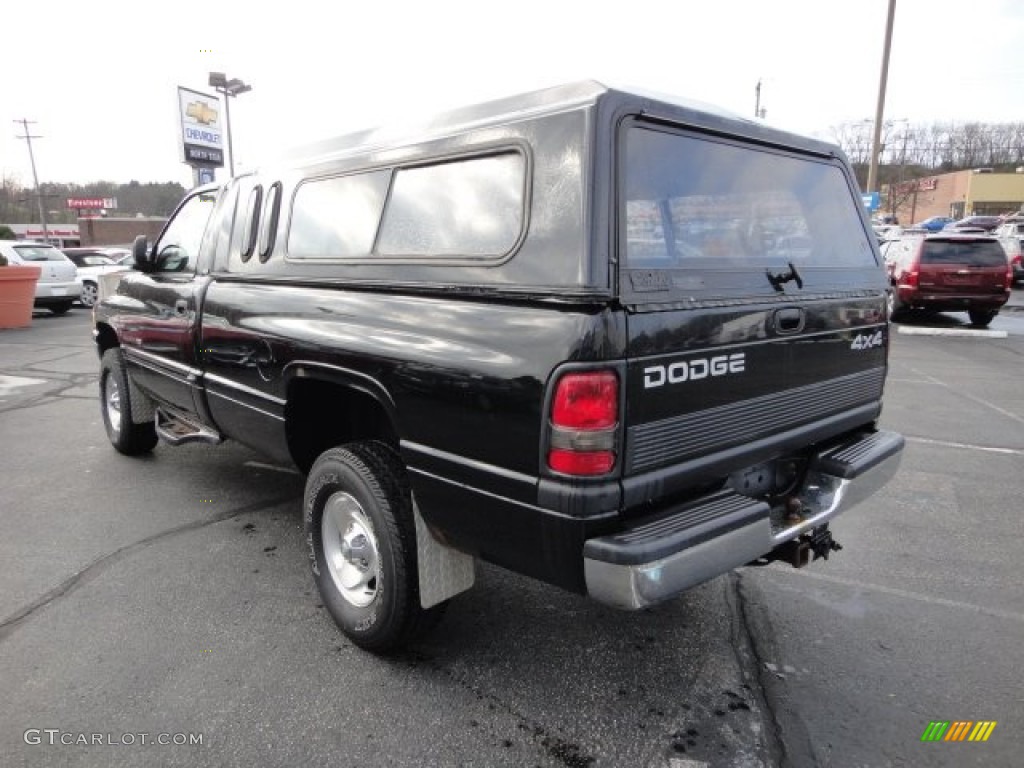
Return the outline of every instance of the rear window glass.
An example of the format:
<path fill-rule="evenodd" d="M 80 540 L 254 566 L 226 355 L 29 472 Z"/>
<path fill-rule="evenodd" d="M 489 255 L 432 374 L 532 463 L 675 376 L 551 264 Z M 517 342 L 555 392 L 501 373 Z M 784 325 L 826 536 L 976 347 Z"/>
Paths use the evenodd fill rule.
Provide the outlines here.
<path fill-rule="evenodd" d="M 965 241 L 954 241 L 930 240 L 924 242 L 921 254 L 921 264 L 947 264 L 968 265 L 990 267 L 1005 267 L 1007 263 L 1006 252 L 998 242 L 989 240 Z"/>
<path fill-rule="evenodd" d="M 624 232 L 625 266 L 634 269 L 758 269 L 781 266 L 862 268 L 876 266 L 875 256 L 861 222 L 856 201 L 841 169 L 833 164 L 707 139 L 633 126 L 627 130 L 624 164 Z"/>
<path fill-rule="evenodd" d="M 54 248 L 45 246 L 13 246 L 22 259 L 28 261 L 65 261 L 65 257 L 63 253 Z"/>

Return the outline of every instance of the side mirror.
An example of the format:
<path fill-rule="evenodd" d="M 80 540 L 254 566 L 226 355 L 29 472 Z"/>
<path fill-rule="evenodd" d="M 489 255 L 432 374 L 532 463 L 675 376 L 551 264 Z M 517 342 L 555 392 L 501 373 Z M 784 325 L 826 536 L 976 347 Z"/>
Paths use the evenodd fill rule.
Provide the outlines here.
<path fill-rule="evenodd" d="M 154 264 L 148 242 L 145 235 L 139 235 L 134 239 L 132 253 L 134 260 L 134 268 L 143 272 L 149 272 L 153 270 Z"/>

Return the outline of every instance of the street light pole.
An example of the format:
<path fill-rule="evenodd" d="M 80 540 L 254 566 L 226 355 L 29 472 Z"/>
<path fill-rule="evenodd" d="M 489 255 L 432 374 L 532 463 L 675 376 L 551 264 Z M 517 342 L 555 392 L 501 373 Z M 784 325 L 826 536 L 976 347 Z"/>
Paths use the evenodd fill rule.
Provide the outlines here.
<path fill-rule="evenodd" d="M 30 161 L 35 189 L 35 195 L 37 201 L 44 242 L 49 243 L 48 227 L 45 212 L 45 207 L 39 185 L 31 139 L 43 137 L 36 135 L 30 135 L 28 127 L 29 123 L 36 123 L 23 118 L 23 119 L 12 121 L 22 125 L 25 134 L 17 137 L 26 140 L 30 157 Z"/>
<path fill-rule="evenodd" d="M 233 152 L 229 100 L 238 95 L 252 90 L 251 86 L 236 78 L 229 79 L 223 72 L 210 72 L 208 82 L 217 92 L 224 95 L 226 132 L 229 163 L 229 174 L 234 177 L 234 156 Z"/>
<path fill-rule="evenodd" d="M 887 82 L 893 24 L 896 0 L 889 0 L 881 71 L 875 117 L 873 138 L 866 193 L 876 191 L 883 115 Z"/>
<path fill-rule="evenodd" d="M 755 107 L 754 116 L 763 119 L 766 115 L 766 110 L 761 107 L 761 94 L 762 80 L 759 78 L 755 87 Z"/>

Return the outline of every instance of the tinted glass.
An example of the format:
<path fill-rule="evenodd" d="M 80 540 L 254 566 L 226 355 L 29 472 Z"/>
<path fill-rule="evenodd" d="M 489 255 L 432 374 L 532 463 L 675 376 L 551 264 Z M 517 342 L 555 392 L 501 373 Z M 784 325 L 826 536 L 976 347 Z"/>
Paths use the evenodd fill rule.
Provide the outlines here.
<path fill-rule="evenodd" d="M 382 256 L 440 256 L 499 257 L 510 251 L 518 240 L 523 226 L 525 159 L 518 152 L 474 158 L 397 171 L 384 219 L 377 251 Z"/>
<path fill-rule="evenodd" d="M 206 193 L 190 197 L 176 213 L 161 236 L 156 246 L 156 252 L 161 271 L 177 272 L 194 270 L 199 255 L 200 245 L 216 199 L 216 195 Z"/>
<path fill-rule="evenodd" d="M 269 257 L 274 245 L 278 223 L 281 191 L 282 187 L 280 181 L 270 186 L 261 225 L 259 241 L 259 248 L 260 260 L 265 262 Z"/>
<path fill-rule="evenodd" d="M 65 261 L 65 255 L 55 248 L 41 245 L 15 245 L 14 248 L 22 259 L 29 261 Z"/>
<path fill-rule="evenodd" d="M 1007 263 L 1006 253 L 1000 244 L 995 241 L 951 241 L 933 240 L 924 242 L 921 254 L 921 264 L 943 264 L 968 265 L 990 267 L 1005 267 Z"/>
<path fill-rule="evenodd" d="M 262 195 L 262 186 L 258 185 L 251 190 L 248 201 L 244 220 L 245 232 L 241 254 L 241 259 L 244 263 L 251 257 L 255 249 L 259 223 Z"/>
<path fill-rule="evenodd" d="M 316 180 L 302 184 L 298 189 L 293 200 L 291 221 L 287 244 L 289 256 L 300 258 L 350 258 L 368 255 L 372 249 L 385 199 L 390 171 L 378 171 L 350 176 Z"/>
<path fill-rule="evenodd" d="M 763 269 L 791 262 L 799 267 L 874 267 L 875 257 L 860 220 L 858 205 L 839 166 L 755 149 L 636 127 L 627 131 L 625 159 L 625 246 L 627 267 L 682 269 L 715 266 Z"/>

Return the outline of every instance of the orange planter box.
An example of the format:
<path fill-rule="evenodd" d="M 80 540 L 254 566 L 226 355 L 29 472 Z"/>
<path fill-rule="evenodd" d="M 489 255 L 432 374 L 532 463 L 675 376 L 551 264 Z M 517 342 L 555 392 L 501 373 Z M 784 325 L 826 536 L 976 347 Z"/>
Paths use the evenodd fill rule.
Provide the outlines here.
<path fill-rule="evenodd" d="M 39 266 L 8 265 L 0 267 L 0 329 L 24 327 L 31 325 L 33 307 L 35 298 L 35 287 L 42 270 Z"/>

